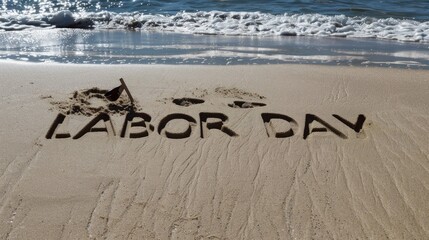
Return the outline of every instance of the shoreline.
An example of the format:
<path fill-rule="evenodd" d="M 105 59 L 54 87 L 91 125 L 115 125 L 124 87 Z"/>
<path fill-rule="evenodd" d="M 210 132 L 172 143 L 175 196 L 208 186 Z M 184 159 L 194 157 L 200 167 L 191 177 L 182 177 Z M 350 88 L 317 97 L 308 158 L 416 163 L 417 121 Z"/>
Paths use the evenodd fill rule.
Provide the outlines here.
<path fill-rule="evenodd" d="M 269 37 L 221 36 L 174 33 L 168 32 L 163 33 L 146 31 L 59 29 L 39 30 L 8 32 L 0 32 L 0 58 L 25 62 L 51 62 L 81 64 L 156 64 L 199 65 L 286 64 L 307 64 L 369 66 L 376 66 L 406 68 L 429 69 L 429 52 L 427 43 L 405 43 L 380 40 L 325 37 L 307 37 L 301 36 L 289 37 L 285 36 Z"/>

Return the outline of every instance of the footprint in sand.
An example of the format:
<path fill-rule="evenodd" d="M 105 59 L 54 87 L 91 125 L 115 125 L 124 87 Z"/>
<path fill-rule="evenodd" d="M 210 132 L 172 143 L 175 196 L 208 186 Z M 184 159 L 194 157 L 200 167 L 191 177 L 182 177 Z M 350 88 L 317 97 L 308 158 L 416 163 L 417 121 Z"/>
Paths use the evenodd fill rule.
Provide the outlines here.
<path fill-rule="evenodd" d="M 263 103 L 253 102 L 239 101 L 235 101 L 231 104 L 228 104 L 229 107 L 236 108 L 247 108 L 262 107 L 267 105 Z"/>
<path fill-rule="evenodd" d="M 186 107 L 197 104 L 201 104 L 205 102 L 204 100 L 195 98 L 176 98 L 178 99 L 173 99 L 173 103 L 177 105 Z"/>

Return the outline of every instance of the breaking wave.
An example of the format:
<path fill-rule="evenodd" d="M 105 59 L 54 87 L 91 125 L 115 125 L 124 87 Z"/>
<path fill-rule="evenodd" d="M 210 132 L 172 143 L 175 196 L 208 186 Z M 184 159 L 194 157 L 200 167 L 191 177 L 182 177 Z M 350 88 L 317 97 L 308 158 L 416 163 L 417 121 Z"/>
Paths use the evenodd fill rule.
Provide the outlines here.
<path fill-rule="evenodd" d="M 5 12 L 0 14 L 0 31 L 17 31 L 26 29 L 55 28 L 72 28 L 123 29 L 154 31 L 164 31 L 180 33 L 216 35 L 253 36 L 312 36 L 335 37 L 370 38 L 394 40 L 406 42 L 414 42 L 429 43 L 429 21 L 424 22 L 406 19 L 362 17 L 350 17 L 343 15 L 301 14 L 293 14 L 287 13 L 278 15 L 258 12 L 230 12 L 216 11 L 180 12 L 171 15 L 163 14 L 148 14 L 137 12 L 117 13 L 104 11 L 100 12 L 85 12 L 73 13 L 67 10 L 54 13 L 32 14 L 25 14 Z"/>

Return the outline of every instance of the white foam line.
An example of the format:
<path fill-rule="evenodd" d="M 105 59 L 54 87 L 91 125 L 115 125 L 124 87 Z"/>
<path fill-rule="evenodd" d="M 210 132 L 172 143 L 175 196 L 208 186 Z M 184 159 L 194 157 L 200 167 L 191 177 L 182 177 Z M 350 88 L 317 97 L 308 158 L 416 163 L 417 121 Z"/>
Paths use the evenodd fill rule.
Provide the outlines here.
<path fill-rule="evenodd" d="M 382 64 L 389 65 L 399 65 L 414 66 L 418 66 L 423 67 L 428 66 L 427 64 L 423 64 L 418 62 L 412 61 L 367 61 L 360 63 L 364 65 L 373 64 L 377 64 L 384 65 Z"/>
<path fill-rule="evenodd" d="M 317 61 L 340 61 L 363 60 L 366 58 L 362 57 L 349 56 L 335 55 L 306 55 L 306 56 L 278 54 L 250 53 L 216 50 L 209 50 L 198 53 L 186 54 L 164 55 L 112 55 L 108 56 L 94 52 L 87 51 L 84 53 L 77 51 L 73 51 L 67 52 L 68 55 L 75 56 L 82 56 L 106 58 L 107 57 L 127 59 L 201 59 L 221 57 L 224 58 L 249 58 L 255 60 L 275 60 L 287 62 L 294 61 L 310 60 Z M 36 57 L 56 57 L 59 55 L 55 52 L 51 51 L 49 52 L 25 52 L 25 56 Z M 0 51 L 0 55 L 13 55 L 18 53 L 11 51 Z"/>
<path fill-rule="evenodd" d="M 344 54 L 354 55 L 369 56 L 377 55 L 384 56 L 398 57 L 407 58 L 429 60 L 429 51 L 401 51 L 389 53 L 387 52 L 380 52 L 360 51 L 355 51 L 357 52 L 351 51 L 342 51 L 334 50 L 334 52 Z"/>
<path fill-rule="evenodd" d="M 141 29 L 149 31 L 164 31 L 180 33 L 238 36 L 323 36 L 342 37 L 387 39 L 408 42 L 418 42 L 425 43 L 429 42 L 429 21 L 425 22 L 390 18 L 380 19 L 365 17 L 349 17 L 342 15 L 329 16 L 318 14 L 284 14 L 278 15 L 256 12 L 223 12 L 217 11 L 188 13 L 180 12 L 173 15 L 163 15 L 159 14 L 153 15 L 141 13 L 111 13 L 107 12 L 74 14 L 69 11 L 61 11 L 54 14 L 38 14 L 22 15 L 5 13 L 1 14 L 0 30 L 21 30 L 29 27 L 36 28 L 52 26 L 70 28 L 86 28 L 92 26 L 103 29 Z"/>

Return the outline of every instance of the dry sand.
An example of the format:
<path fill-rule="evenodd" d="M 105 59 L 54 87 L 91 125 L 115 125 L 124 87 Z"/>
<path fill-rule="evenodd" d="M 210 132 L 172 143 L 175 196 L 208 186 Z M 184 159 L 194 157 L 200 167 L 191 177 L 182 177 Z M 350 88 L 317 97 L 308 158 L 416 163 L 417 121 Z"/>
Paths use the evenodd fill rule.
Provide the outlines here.
<path fill-rule="evenodd" d="M 0 63 L 0 239 L 406 239 L 428 239 L 429 233 L 429 71 L 296 65 L 215 67 L 189 66 L 96 66 Z M 127 98 L 111 106 L 93 90 L 84 91 L 95 87 L 106 90 L 118 86 L 120 76 L 125 79 L 139 105 L 138 111 L 146 113 L 146 122 L 138 124 L 136 118 L 129 132 L 120 137 L 124 123 Z M 76 138 L 77 133 L 100 112 L 107 111 L 111 121 L 100 121 L 90 132 Z M 67 113 L 67 107 L 75 109 L 63 120 L 50 139 L 45 138 L 58 113 Z M 357 122 L 359 114 L 365 120 L 360 129 Z M 264 117 L 283 117 L 264 122 Z M 215 117 L 228 118 L 223 124 Z M 348 126 L 337 118 L 349 120 Z"/>

